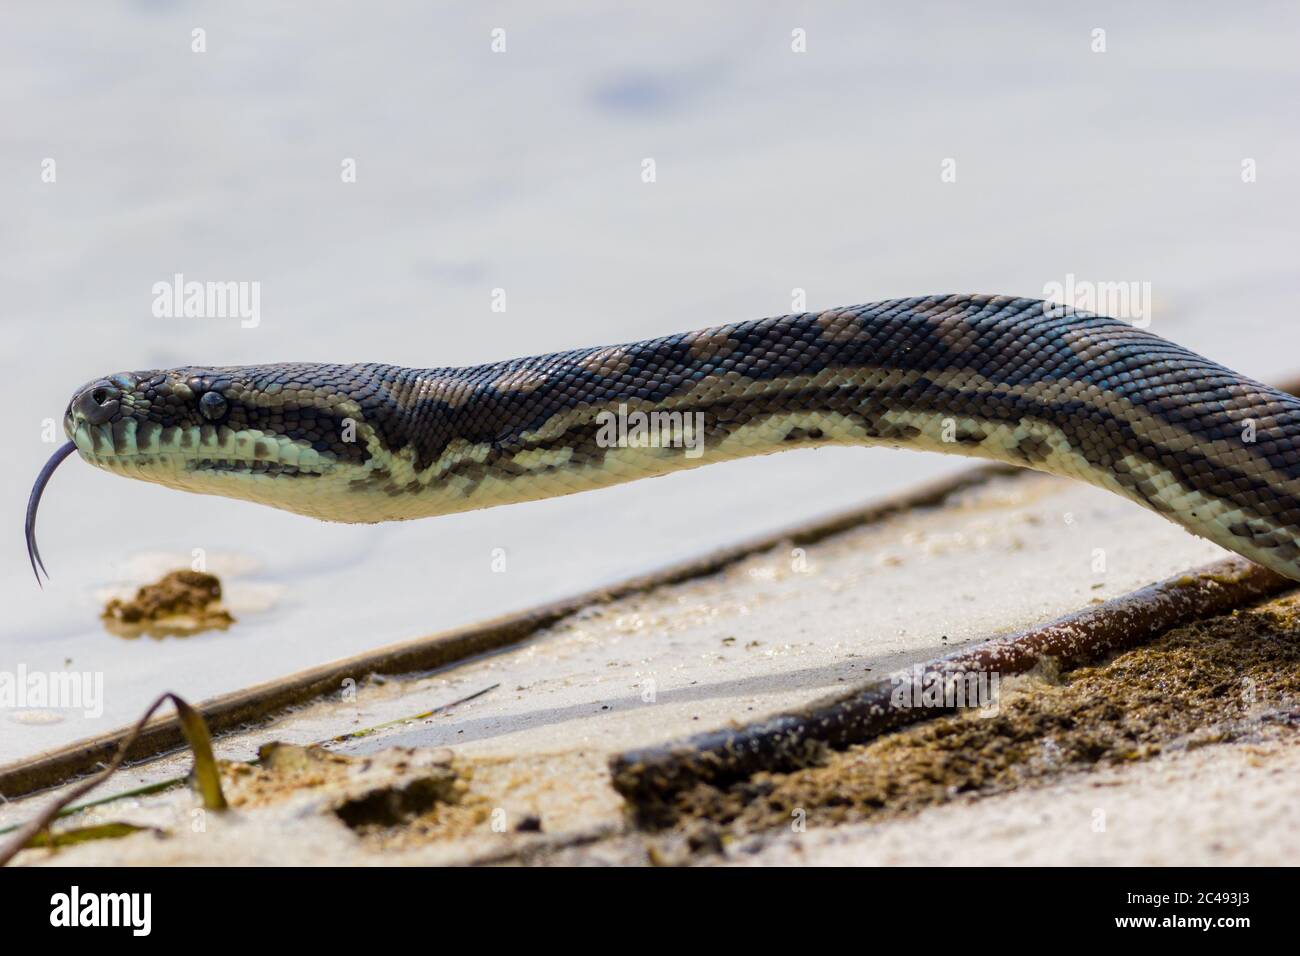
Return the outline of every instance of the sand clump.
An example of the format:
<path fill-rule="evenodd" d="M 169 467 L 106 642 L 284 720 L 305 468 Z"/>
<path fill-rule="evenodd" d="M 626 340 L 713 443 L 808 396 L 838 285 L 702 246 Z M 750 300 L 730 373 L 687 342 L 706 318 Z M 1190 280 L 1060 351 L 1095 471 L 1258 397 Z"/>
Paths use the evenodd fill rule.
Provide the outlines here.
<path fill-rule="evenodd" d="M 234 617 L 221 605 L 222 587 L 219 578 L 209 573 L 185 569 L 170 572 L 157 581 L 140 587 L 131 599 L 111 598 L 100 615 L 107 629 L 120 636 L 132 638 L 145 635 L 157 638 L 172 636 L 186 636 L 208 630 L 224 630 L 234 623 Z"/>

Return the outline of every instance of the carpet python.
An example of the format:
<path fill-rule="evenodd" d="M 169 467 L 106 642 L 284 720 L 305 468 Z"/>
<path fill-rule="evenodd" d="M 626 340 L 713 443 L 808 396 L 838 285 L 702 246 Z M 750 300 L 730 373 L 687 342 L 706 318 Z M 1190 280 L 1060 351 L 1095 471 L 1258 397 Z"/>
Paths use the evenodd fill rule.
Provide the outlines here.
<path fill-rule="evenodd" d="M 103 470 L 187 491 L 248 500 L 325 520 L 361 523 L 411 519 L 570 494 L 742 457 L 826 445 L 888 445 L 992 459 L 1081 480 L 1119 494 L 1236 553 L 1300 581 L 1300 401 L 1130 324 L 1038 300 L 989 295 L 945 295 L 910 298 L 744 322 L 614 346 L 588 348 L 461 368 L 414 369 L 380 364 L 288 363 L 241 367 L 193 367 L 117 373 L 77 389 L 63 419 L 68 442 L 47 464 L 33 490 L 26 521 L 29 551 L 36 569 L 35 514 L 42 489 L 58 463 L 73 451 Z M 656 428 L 626 428 L 629 418 Z"/>

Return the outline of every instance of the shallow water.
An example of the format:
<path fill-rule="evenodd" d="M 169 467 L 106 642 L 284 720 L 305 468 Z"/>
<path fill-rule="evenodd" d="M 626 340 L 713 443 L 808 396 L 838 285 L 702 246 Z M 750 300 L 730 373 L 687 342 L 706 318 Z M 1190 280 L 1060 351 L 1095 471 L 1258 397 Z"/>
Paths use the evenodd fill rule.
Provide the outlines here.
<path fill-rule="evenodd" d="M 81 382 L 119 369 L 317 359 L 455 365 L 660 334 L 792 310 L 792 289 L 806 289 L 808 309 L 937 291 L 992 291 L 1037 296 L 1064 278 L 1151 283 L 1152 329 L 1259 379 L 1300 371 L 1293 308 L 1300 139 L 1292 119 L 1299 86 L 1291 45 L 1298 14 L 1276 7 L 1273 30 L 1231 15 L 1176 7 L 1061 13 L 806 11 L 801 6 L 724 7 L 704 21 L 656 4 L 611 13 L 433 9 L 415 3 L 291 13 L 234 3 L 212 10 L 142 3 L 86 6 L 73 19 L 46 6 L 10 11 L 1 39 L 0 272 L 9 451 L 0 464 L 4 621 L 0 628 L 0 669 L 102 673 L 103 713 L 0 713 L 0 761 L 126 724 L 163 688 L 196 700 L 376 646 L 555 598 L 964 467 L 966 461 L 879 450 L 824 450 L 735 463 L 582 496 L 398 525 L 339 527 L 220 498 L 201 498 L 116 478 L 71 459 L 52 481 L 42 511 L 40 544 L 54 580 L 38 590 L 19 541 L 30 481 L 53 449 L 41 432 Z M 227 580 L 240 622 L 230 631 L 185 639 L 122 641 L 98 623 L 104 591 L 188 560 L 197 547 Z M 154 318 L 152 286 L 178 273 L 197 280 L 260 282 L 261 320 Z M 1107 53 L 1090 52 L 1091 29 L 1107 30 Z M 807 30 L 808 53 L 790 52 L 792 29 Z M 492 28 L 506 29 L 506 53 L 490 52 Z M 206 29 L 207 53 L 190 52 L 194 28 Z M 340 182 L 343 159 L 356 159 L 357 182 Z M 41 182 L 43 159 L 56 160 L 57 182 Z M 641 182 L 644 158 L 656 160 L 657 182 Z M 1256 160 L 1258 181 L 1242 182 L 1244 158 Z M 506 289 L 506 312 L 491 311 L 494 288 Z M 947 158 L 956 159 L 956 182 L 939 177 Z M 506 572 L 491 570 L 496 548 L 506 550 Z"/>

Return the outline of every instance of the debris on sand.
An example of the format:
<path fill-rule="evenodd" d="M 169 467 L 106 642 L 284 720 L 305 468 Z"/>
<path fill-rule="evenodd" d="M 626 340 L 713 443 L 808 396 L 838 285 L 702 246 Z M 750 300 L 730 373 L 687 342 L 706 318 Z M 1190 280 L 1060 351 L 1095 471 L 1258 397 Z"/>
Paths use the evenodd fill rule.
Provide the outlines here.
<path fill-rule="evenodd" d="M 331 752 L 319 747 L 273 742 L 260 747 L 258 765 L 234 763 L 225 766 L 232 793 L 232 804 L 238 807 L 265 805 L 293 797 L 304 797 L 318 810 L 328 810 L 355 832 L 401 825 L 441 804 L 458 804 L 468 785 L 454 765 L 450 749 L 391 748 L 366 757 L 355 757 Z"/>
<path fill-rule="evenodd" d="M 171 636 L 187 636 L 208 630 L 224 630 L 234 623 L 234 617 L 221 605 L 222 589 L 219 577 L 209 573 L 185 569 L 170 572 L 156 582 L 142 586 L 131 599 L 112 598 L 107 602 L 101 617 L 109 631 L 122 637 L 133 638 L 145 635 L 156 638 Z"/>

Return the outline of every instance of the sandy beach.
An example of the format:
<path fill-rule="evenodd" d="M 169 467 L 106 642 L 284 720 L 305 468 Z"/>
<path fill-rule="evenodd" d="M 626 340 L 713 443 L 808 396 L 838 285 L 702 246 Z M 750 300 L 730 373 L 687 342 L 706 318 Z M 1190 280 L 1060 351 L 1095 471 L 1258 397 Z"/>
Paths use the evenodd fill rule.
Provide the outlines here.
<path fill-rule="evenodd" d="M 1040 624 L 1218 557 L 1223 552 L 1111 496 L 1059 479 L 1027 474 L 989 477 L 935 505 L 912 508 L 802 547 L 776 546 L 712 574 L 579 611 L 518 646 L 426 676 L 370 681 L 217 741 L 238 809 L 197 835 L 175 825 L 195 804 L 183 785 L 86 810 L 66 825 L 124 822 L 147 829 L 125 839 L 70 846 L 52 857 L 62 864 L 468 862 L 653 863 L 967 863 L 975 848 L 945 843 L 942 833 L 996 826 L 997 861 L 1066 864 L 1278 863 L 1294 851 L 1295 812 L 1282 797 L 1297 762 L 1294 597 L 1284 595 L 1253 610 L 1181 629 L 1093 668 L 1008 679 L 1000 691 L 996 719 L 975 712 L 943 717 L 819 761 L 811 769 L 693 793 L 672 826 L 641 828 L 611 784 L 607 762 L 616 753 L 781 711 L 984 639 Z M 419 778 L 431 762 L 452 769 L 459 790 L 379 826 L 350 828 L 332 809 L 338 801 Z M 165 781 L 185 772 L 187 753 L 134 765 L 104 786 L 103 795 Z M 270 742 L 299 747 L 326 742 L 310 774 L 290 760 L 284 772 L 244 763 Z M 0 823 L 22 820 L 47 794 L 6 804 Z M 1108 555 L 1105 572 L 1093 570 L 1097 547 Z M 943 580 L 967 580 L 964 590 L 935 588 Z M 48 851 L 32 850 L 22 859 L 39 863 Z M 489 690 L 447 711 L 437 707 Z M 937 843 L 916 838 L 934 826 Z"/>

